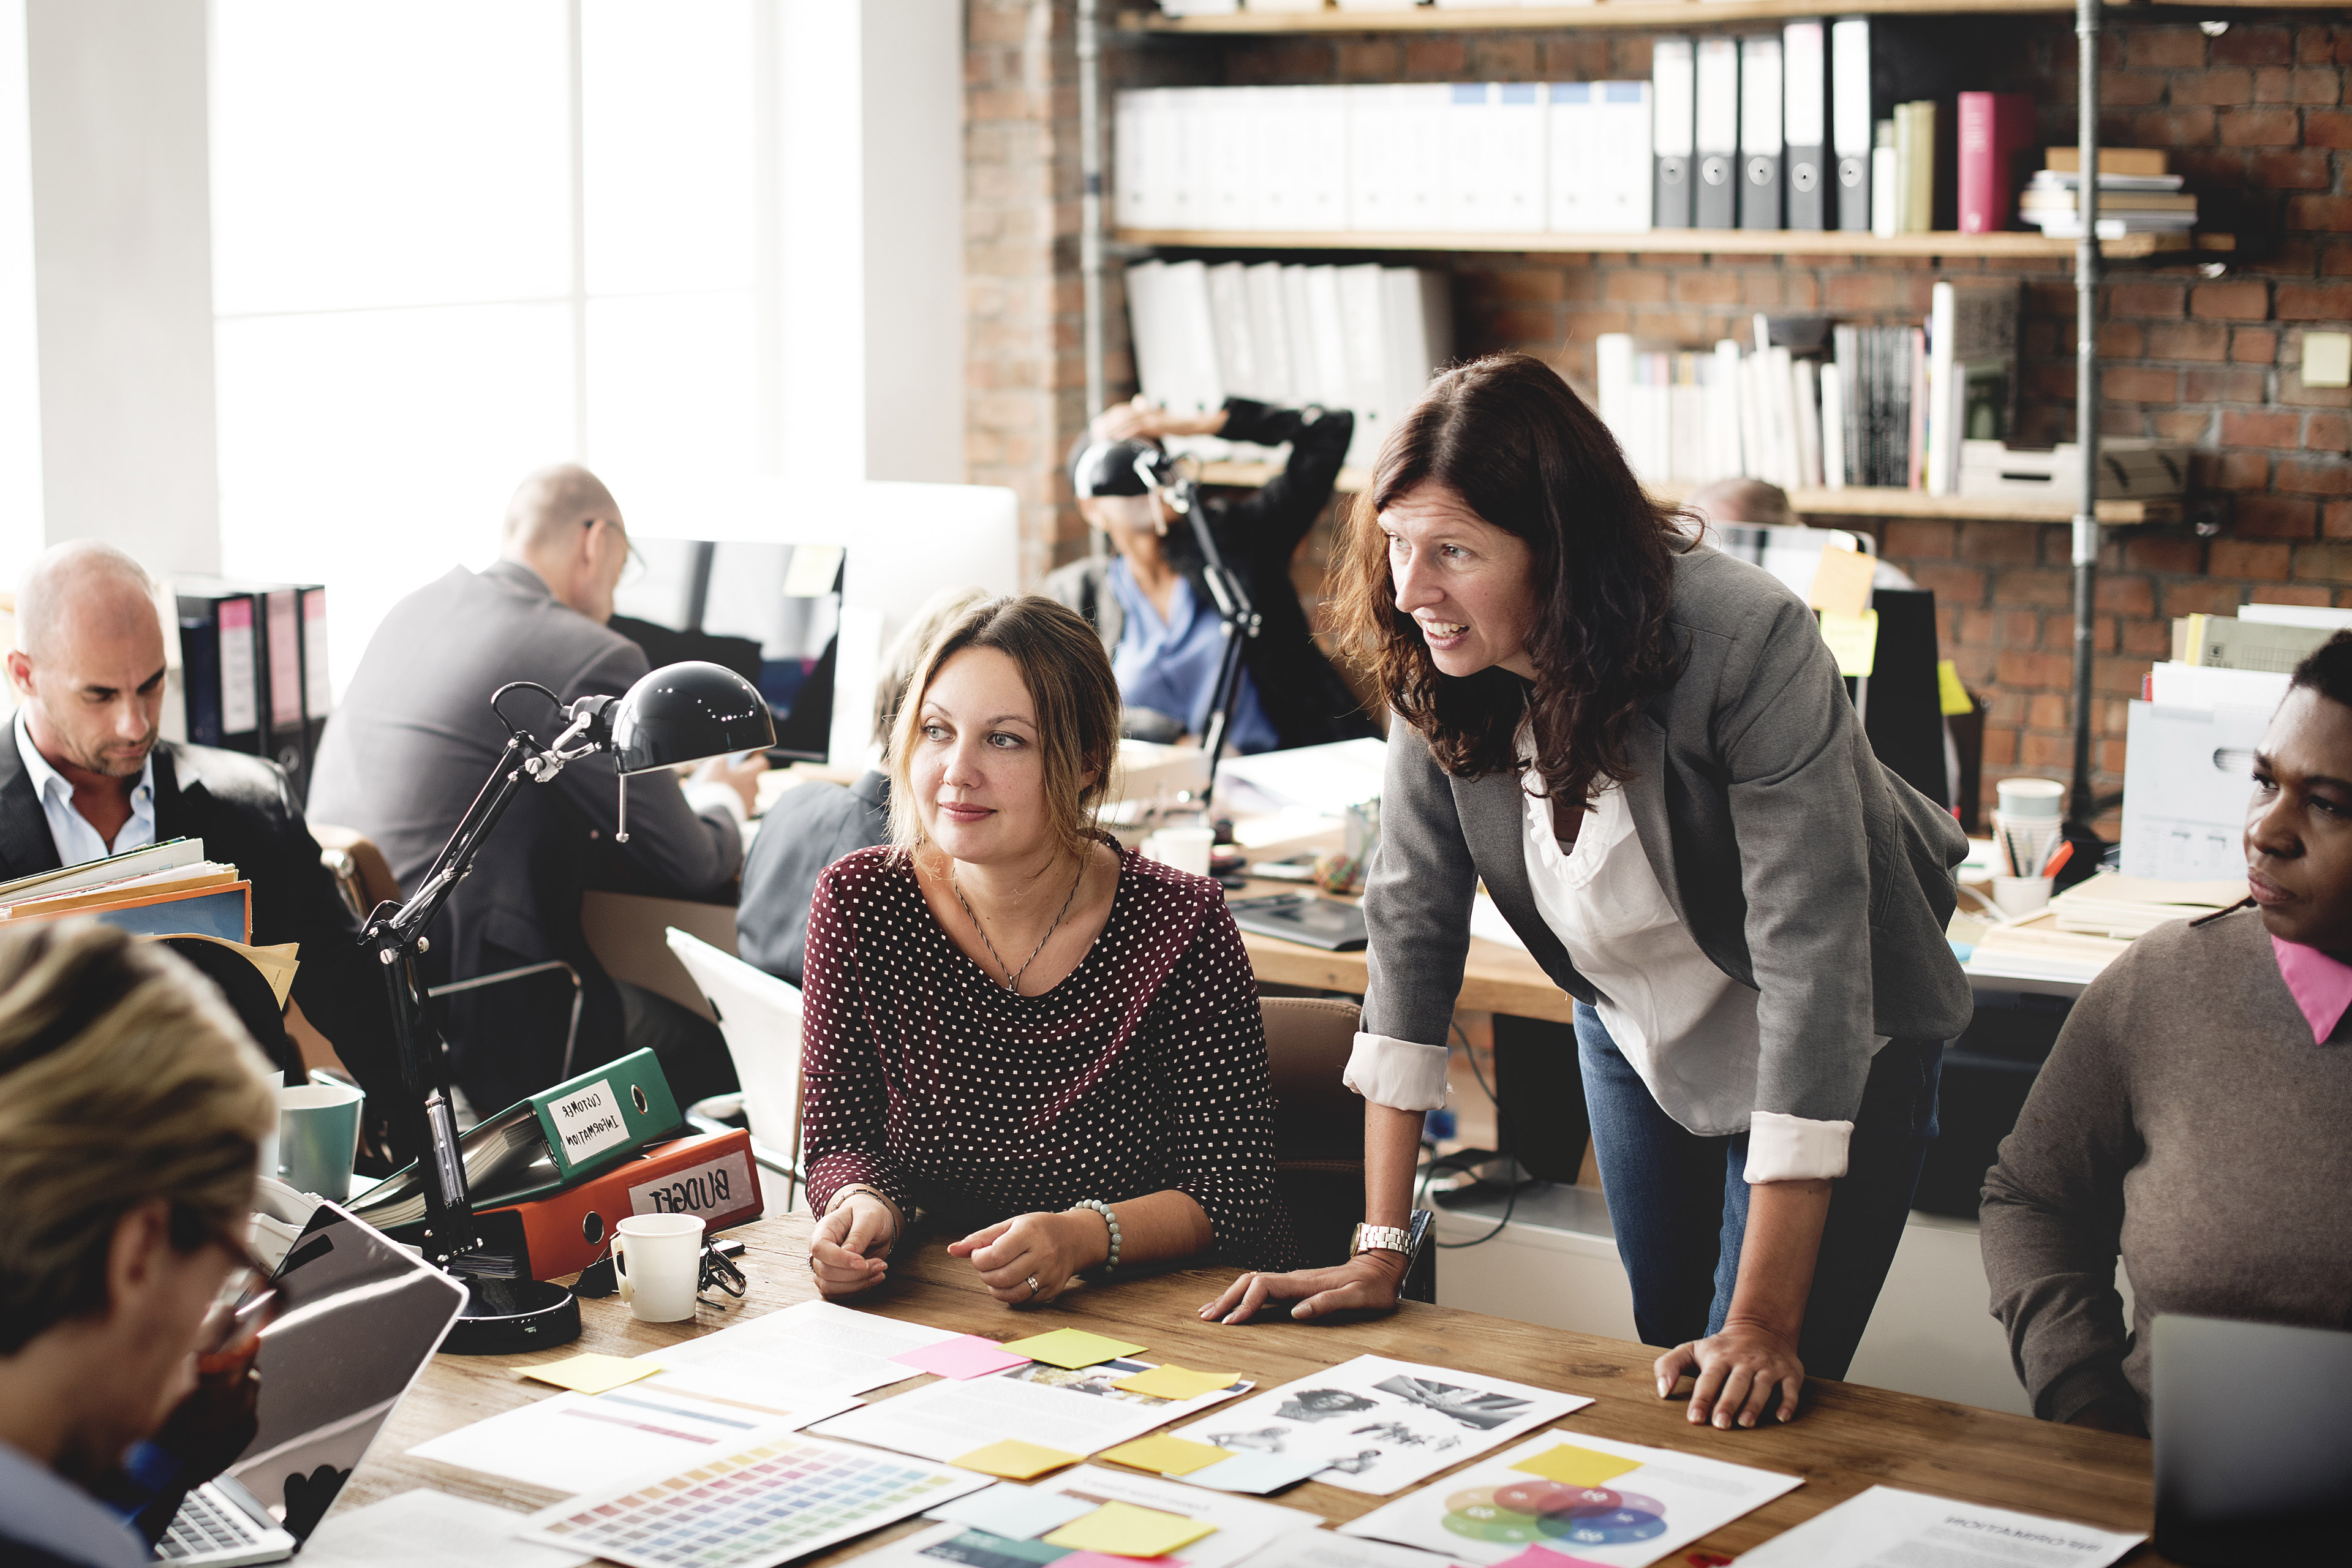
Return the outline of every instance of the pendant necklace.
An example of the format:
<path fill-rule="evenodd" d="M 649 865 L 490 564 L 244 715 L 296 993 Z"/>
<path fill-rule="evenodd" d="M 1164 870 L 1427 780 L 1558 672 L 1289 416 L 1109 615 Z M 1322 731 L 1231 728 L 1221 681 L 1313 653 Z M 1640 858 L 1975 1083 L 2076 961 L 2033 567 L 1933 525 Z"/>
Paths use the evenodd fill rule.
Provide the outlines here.
<path fill-rule="evenodd" d="M 1006 989 L 1018 996 L 1018 983 L 1062 922 L 1083 879 L 1086 859 L 1081 857 L 1076 876 L 1060 910 L 1024 963 L 1016 971 L 1011 969 L 991 942 L 982 924 L 959 888 L 951 859 L 950 874 L 950 887 L 990 954 L 1000 969 L 1007 971 Z"/>

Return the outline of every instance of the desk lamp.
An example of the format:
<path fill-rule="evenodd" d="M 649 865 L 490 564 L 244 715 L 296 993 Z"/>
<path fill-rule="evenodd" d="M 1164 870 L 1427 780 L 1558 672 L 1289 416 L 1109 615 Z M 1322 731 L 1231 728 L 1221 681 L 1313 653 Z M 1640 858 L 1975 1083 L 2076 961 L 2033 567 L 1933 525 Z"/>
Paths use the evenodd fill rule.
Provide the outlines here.
<path fill-rule="evenodd" d="M 499 1353 L 568 1343 L 581 1332 L 577 1302 L 570 1290 L 548 1282 L 478 1274 L 481 1239 L 469 1199 L 444 1051 L 425 1010 L 414 960 L 428 949 L 427 928 L 462 879 L 504 812 L 526 784 L 550 784 L 565 766 L 600 751 L 613 752 L 619 775 L 618 842 L 625 843 L 627 776 L 724 753 L 764 750 L 775 742 L 772 712 L 757 689 L 735 672 L 708 662 L 682 662 L 652 671 L 619 698 L 595 694 L 569 704 L 534 682 L 512 682 L 492 694 L 491 702 L 510 735 L 489 777 L 407 902 L 378 906 L 360 938 L 383 964 L 390 994 L 404 1096 L 424 1119 L 426 1139 L 420 1161 L 426 1210 L 422 1248 L 426 1260 L 457 1277 L 467 1288 L 468 1302 L 441 1348 L 452 1353 Z M 519 689 L 540 692 L 570 721 L 554 742 L 544 745 L 499 710 L 500 700 Z"/>
<path fill-rule="evenodd" d="M 1244 645 L 1260 634 L 1262 621 L 1244 584 L 1225 563 L 1200 503 L 1198 478 L 1163 448 L 1154 448 L 1136 458 L 1133 468 L 1150 493 L 1188 520 L 1201 559 L 1202 575 L 1218 608 L 1223 639 L 1219 667 L 1201 743 L 1207 758 L 1207 775 L 1197 797 L 1204 808 L 1213 807 L 1216 773 L 1240 690 Z"/>

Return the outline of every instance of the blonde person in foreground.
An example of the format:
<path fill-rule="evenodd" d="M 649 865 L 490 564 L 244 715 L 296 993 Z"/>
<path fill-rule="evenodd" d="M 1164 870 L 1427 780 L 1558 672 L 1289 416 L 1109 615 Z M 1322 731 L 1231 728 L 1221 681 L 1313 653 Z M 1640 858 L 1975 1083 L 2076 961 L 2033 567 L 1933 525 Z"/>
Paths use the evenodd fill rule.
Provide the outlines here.
<path fill-rule="evenodd" d="M 816 1226 L 810 1260 L 821 1290 L 832 1297 L 878 1286 L 918 1210 L 958 1237 L 948 1250 L 970 1261 L 996 1299 L 1015 1306 L 1051 1300 L 1082 1272 L 1097 1280 L 1144 1261 L 1211 1255 L 1241 1268 L 1286 1267 L 1296 1259 L 1275 1179 L 1269 1069 L 1255 979 L 1218 885 L 1121 850 L 1094 826 L 1118 739 L 1119 693 L 1099 638 L 1076 613 L 1032 595 L 980 603 L 951 621 L 926 654 L 903 701 L 888 759 L 893 843 L 845 856 L 817 879 L 804 968 L 804 1141 Z"/>
<path fill-rule="evenodd" d="M 276 1125 L 275 1098 L 259 1055 L 210 984 L 165 951 L 95 923 L 67 923 L 0 931 L 0 1563 L 14 1568 L 138 1568 L 186 1492 L 232 1461 L 255 1433 L 250 1338 L 238 1344 L 222 1298 L 255 1277 L 246 1245 L 260 1139 Z M 131 1450 L 152 1437 L 134 1482 L 127 1468 Z"/>
<path fill-rule="evenodd" d="M 1973 998 L 1943 933 L 1966 841 L 1955 821 L 1878 763 L 1806 605 L 1762 570 L 1696 543 L 1644 492 L 1601 422 L 1542 361 L 1506 354 L 1440 376 L 1386 440 L 1351 530 L 1342 599 L 1347 640 L 1364 649 L 1391 710 L 1381 842 L 1367 887 L 1370 989 L 1347 1082 L 1366 1098 L 1367 1215 L 1353 1259 L 1341 1267 L 1240 1280 L 1202 1315 L 1244 1321 L 1270 1298 L 1302 1299 L 1292 1316 L 1391 1305 L 1407 1261 L 1402 1251 L 1424 1111 L 1444 1103 L 1449 1026 L 1463 976 L 1474 890 L 1482 879 L 1532 955 L 1576 1002 L 1578 1059 L 1596 1153 L 1643 1342 L 1670 1348 L 1654 1363 L 1661 1398 L 1693 1373 L 1689 1418 L 1724 1427 L 1794 1415 L 1804 1375 L 1843 1376 L 1899 1241 L 1934 1119 L 1941 1042 L 1968 1025 Z"/>
<path fill-rule="evenodd" d="M 2072 1011 L 1984 1184 L 1980 1240 L 1991 1300 L 2038 1417 L 2142 1435 L 2151 1409 L 2150 1321 L 2163 1311 L 2339 1330 L 2352 1321 L 2352 1031 L 2345 1022 L 2352 1005 L 2352 634 L 2338 634 L 2299 666 L 2256 754 L 2242 843 L 2251 897 L 2227 912 L 2151 930 L 2099 974 Z M 2128 1321 L 2115 1283 L 2119 1255 L 2135 1294 Z"/>

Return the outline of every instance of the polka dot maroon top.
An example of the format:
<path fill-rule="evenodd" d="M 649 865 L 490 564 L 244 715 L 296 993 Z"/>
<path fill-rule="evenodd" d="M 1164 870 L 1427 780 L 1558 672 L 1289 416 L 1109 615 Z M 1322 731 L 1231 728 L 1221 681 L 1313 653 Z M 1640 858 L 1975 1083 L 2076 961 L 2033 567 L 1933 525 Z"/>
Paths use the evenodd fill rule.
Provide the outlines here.
<path fill-rule="evenodd" d="M 1219 1258 L 1236 1267 L 1279 1270 L 1297 1264 L 1286 1217 L 1276 1191 L 1269 1068 L 1256 989 L 1238 931 L 1215 883 L 1125 852 L 1108 922 L 1074 972 L 1043 995 L 1015 996 L 963 954 L 932 916 L 909 862 L 885 846 L 847 855 L 821 874 L 813 900 L 804 976 L 803 1134 L 811 1203 L 820 1214 L 841 1186 L 863 1183 L 962 1232 L 1025 1212 L 1063 1210 L 1082 1198 L 1118 1202 L 1171 1188 L 1188 1193 L 1209 1216 Z"/>

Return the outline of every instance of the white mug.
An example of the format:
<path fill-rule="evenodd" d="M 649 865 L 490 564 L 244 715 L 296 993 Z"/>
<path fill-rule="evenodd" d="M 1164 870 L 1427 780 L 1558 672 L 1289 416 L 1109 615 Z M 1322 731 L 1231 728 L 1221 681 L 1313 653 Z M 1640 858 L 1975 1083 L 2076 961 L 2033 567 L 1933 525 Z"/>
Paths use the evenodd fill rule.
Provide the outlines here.
<path fill-rule="evenodd" d="M 658 1214 L 632 1216 L 618 1223 L 611 1247 L 618 1293 L 636 1320 L 652 1322 L 676 1321 L 693 1318 L 699 1279 L 704 1222 L 698 1216 Z"/>
<path fill-rule="evenodd" d="M 1214 834 L 1211 828 L 1200 826 L 1163 827 L 1152 837 L 1158 848 L 1150 856 L 1176 869 L 1202 876 L 1209 875 Z"/>

